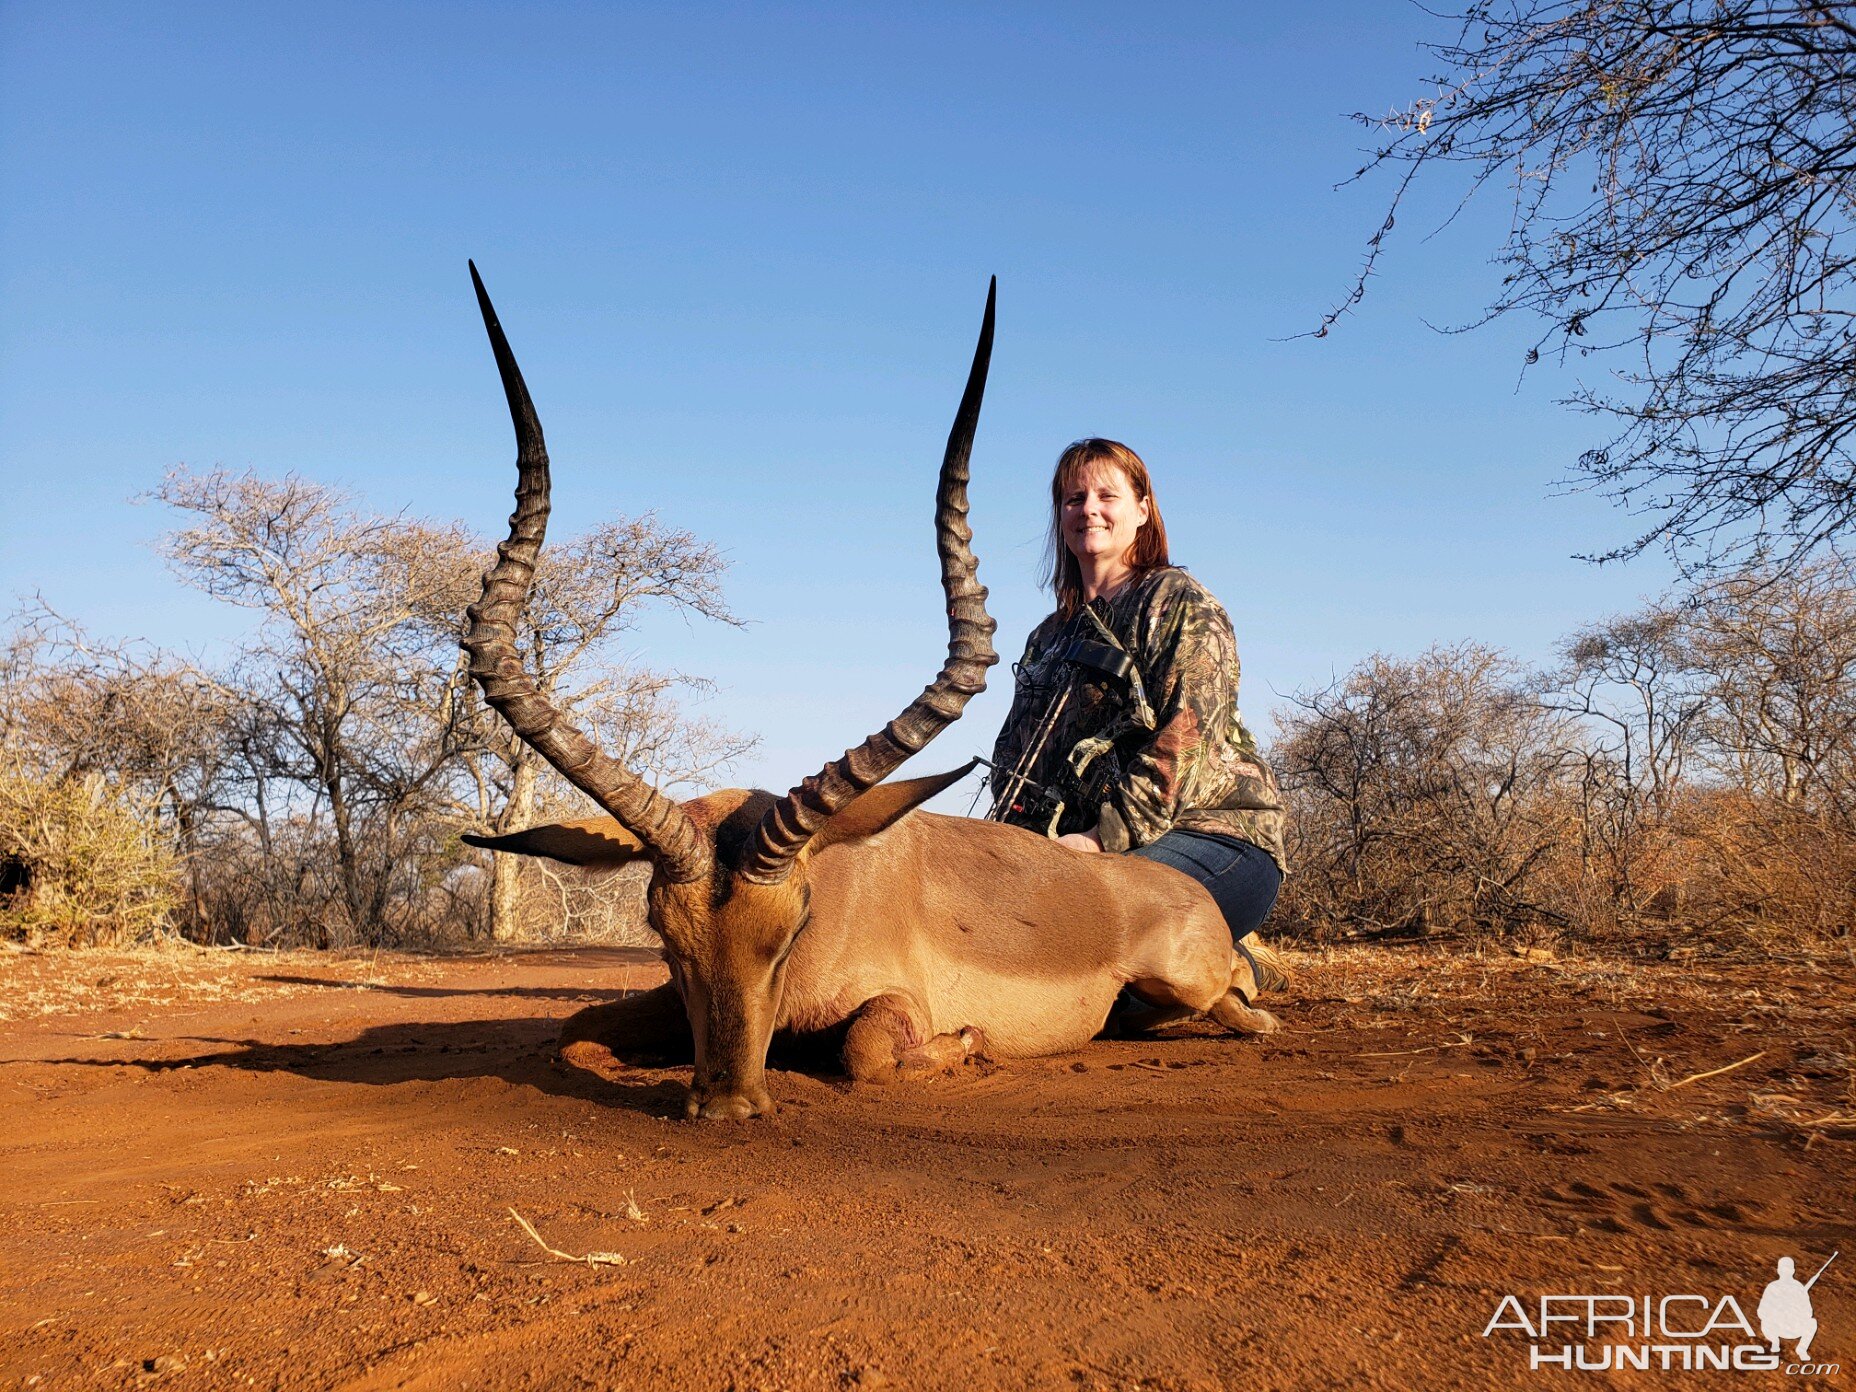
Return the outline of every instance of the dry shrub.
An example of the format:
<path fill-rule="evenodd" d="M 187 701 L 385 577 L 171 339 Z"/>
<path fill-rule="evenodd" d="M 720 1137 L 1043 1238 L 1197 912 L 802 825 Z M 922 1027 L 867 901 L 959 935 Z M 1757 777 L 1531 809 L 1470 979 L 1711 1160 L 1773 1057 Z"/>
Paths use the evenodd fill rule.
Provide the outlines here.
<path fill-rule="evenodd" d="M 1434 648 L 1411 660 L 1374 655 L 1324 688 L 1297 693 L 1277 718 L 1282 735 L 1273 753 L 1289 809 L 1290 877 L 1275 922 L 1287 931 L 1314 938 L 1464 931 L 1533 939 L 1568 936 L 1636 949 L 1670 946 L 1817 950 L 1849 937 L 1856 922 L 1856 564 L 1836 556 L 1790 570 L 1752 569 L 1579 629 L 1562 646 L 1558 668 L 1529 674 L 1497 650 L 1471 644 Z"/>
<path fill-rule="evenodd" d="M 657 947 L 659 939 L 646 923 L 645 893 L 651 868 L 643 863 L 616 870 L 586 870 L 537 859 L 517 858 L 515 908 L 511 921 L 495 940 L 526 942 L 584 942 L 608 945 Z"/>
<path fill-rule="evenodd" d="M 1465 644 L 1432 649 L 1411 661 L 1375 655 L 1326 688 L 1297 694 L 1294 707 L 1277 715 L 1283 733 L 1272 754 L 1288 801 L 1291 874 L 1275 920 L 1303 937 L 1472 930 L 1531 932 L 1564 920 L 1543 898 L 1553 860 L 1577 834 L 1571 805 L 1556 794 L 1567 778 L 1563 717 L 1537 703 L 1513 660 L 1492 648 Z"/>
<path fill-rule="evenodd" d="M 1736 790 L 1720 789 L 1694 793 L 1677 808 L 1672 830 L 1682 843 L 1685 858 L 1667 911 L 1689 933 L 1713 940 L 1748 941 L 1765 948 L 1783 948 L 1804 939 L 1841 938 L 1847 941 L 1856 927 L 1856 828 L 1832 813 Z"/>
<path fill-rule="evenodd" d="M 33 943 L 74 946 L 119 945 L 136 942 L 166 931 L 179 896 L 176 860 L 155 819 L 100 777 L 49 779 L 16 768 L 0 770 L 0 860 L 8 861 L 16 887 L 0 898 L 0 935 Z"/>
<path fill-rule="evenodd" d="M 482 916 L 481 896 L 468 869 L 460 867 L 460 845 L 447 829 L 422 820 L 386 827 L 358 861 L 362 883 L 379 907 L 359 930 L 349 913 L 345 880 L 324 824 L 311 817 L 279 817 L 258 828 L 242 822 L 211 827 L 210 839 L 193 866 L 196 898 L 189 936 L 200 940 L 286 948 L 340 949 L 361 946 L 426 949 L 458 945 L 473 939 Z"/>
<path fill-rule="evenodd" d="M 589 871 L 538 860 L 509 856 L 516 891 L 502 932 L 490 933 L 488 856 L 461 845 L 453 829 L 415 822 L 370 861 L 370 873 L 388 877 L 382 912 L 366 935 L 356 934 L 345 910 L 342 881 L 321 826 L 292 818 L 271 823 L 262 842 L 247 825 L 219 826 L 193 866 L 194 900 L 187 936 L 203 941 L 281 948 L 343 949 L 362 945 L 437 951 L 491 940 L 512 943 L 574 942 L 656 947 L 657 938 L 644 928 L 647 865 L 613 871 Z"/>

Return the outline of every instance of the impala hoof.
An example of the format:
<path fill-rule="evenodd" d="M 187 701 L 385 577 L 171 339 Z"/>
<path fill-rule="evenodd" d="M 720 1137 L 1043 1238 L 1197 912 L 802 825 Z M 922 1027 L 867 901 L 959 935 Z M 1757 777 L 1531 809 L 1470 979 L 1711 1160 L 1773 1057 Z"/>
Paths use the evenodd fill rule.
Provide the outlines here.
<path fill-rule="evenodd" d="M 1228 1000 L 1213 1009 L 1213 1017 L 1220 1023 L 1238 1033 L 1260 1035 L 1278 1033 L 1284 1028 L 1280 1020 L 1269 1011 Z"/>
<path fill-rule="evenodd" d="M 737 1093 L 705 1098 L 692 1093 L 686 1103 L 686 1118 L 692 1120 L 744 1121 L 759 1116 L 771 1114 L 775 1109 L 771 1099 L 763 1093 L 757 1098 Z"/>

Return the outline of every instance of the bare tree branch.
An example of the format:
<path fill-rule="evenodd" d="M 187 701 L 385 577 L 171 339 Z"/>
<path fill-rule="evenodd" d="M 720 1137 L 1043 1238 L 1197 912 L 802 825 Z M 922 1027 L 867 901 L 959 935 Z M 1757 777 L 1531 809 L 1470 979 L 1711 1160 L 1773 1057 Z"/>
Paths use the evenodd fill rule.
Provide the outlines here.
<path fill-rule="evenodd" d="M 1428 46 L 1443 68 L 1430 94 L 1387 116 L 1356 118 L 1385 139 L 1357 177 L 1384 166 L 1399 171 L 1388 214 L 1349 293 L 1316 327 L 1323 335 L 1360 301 L 1414 180 L 1427 166 L 1463 166 L 1472 195 L 1494 182 L 1510 187 L 1511 228 L 1495 255 L 1503 277 L 1480 323 L 1521 310 L 1545 325 L 1527 357 L 1612 364 L 1613 387 L 1577 387 L 1568 403 L 1612 421 L 1615 433 L 1580 457 L 1568 483 L 1602 490 L 1647 522 L 1639 536 L 1592 559 L 1623 559 L 1662 546 L 1682 565 L 1720 573 L 1748 560 L 1803 558 L 1856 526 L 1856 376 L 1848 366 L 1856 357 L 1856 30 L 1851 5 L 1794 0 L 1513 0 L 1459 11 L 1456 39 Z"/>

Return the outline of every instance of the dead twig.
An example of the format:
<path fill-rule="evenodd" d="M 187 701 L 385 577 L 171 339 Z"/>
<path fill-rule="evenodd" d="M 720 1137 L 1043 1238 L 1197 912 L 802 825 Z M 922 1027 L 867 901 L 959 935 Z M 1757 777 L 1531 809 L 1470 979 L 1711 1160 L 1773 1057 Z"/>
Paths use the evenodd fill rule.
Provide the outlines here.
<path fill-rule="evenodd" d="M 1856 1113 L 1837 1114 L 1833 1113 L 1816 1119 L 1800 1120 L 1793 1124 L 1806 1128 L 1832 1128 L 1837 1129 L 1856 1128 Z"/>
<path fill-rule="evenodd" d="M 1621 1033 L 1620 1037 L 1633 1055 L 1644 1068 L 1652 1083 L 1659 1090 L 1668 1091 L 1672 1085 L 1668 1081 L 1661 1056 L 1653 1063 L 1646 1059 L 1627 1035 Z"/>
<path fill-rule="evenodd" d="M 1768 1051 L 1762 1050 L 1754 1054 L 1725 1066 L 1691 1075 L 1668 1085 L 1667 1090 L 1674 1090 L 1690 1083 L 1734 1071 L 1763 1057 Z"/>
<path fill-rule="evenodd" d="M 1436 1045 L 1407 1050 L 1358 1053 L 1355 1057 L 1366 1058 L 1385 1058 L 1424 1054 L 1452 1048 L 1464 1047 L 1474 1042 L 1472 1036 L 1463 1033 L 1457 1040 Z"/>
<path fill-rule="evenodd" d="M 546 1242 L 532 1225 L 511 1205 L 507 1210 L 532 1240 L 545 1252 L 556 1259 L 588 1265 L 625 1265 L 625 1260 L 621 1254 L 610 1252 L 593 1252 L 579 1256 L 557 1249 Z"/>

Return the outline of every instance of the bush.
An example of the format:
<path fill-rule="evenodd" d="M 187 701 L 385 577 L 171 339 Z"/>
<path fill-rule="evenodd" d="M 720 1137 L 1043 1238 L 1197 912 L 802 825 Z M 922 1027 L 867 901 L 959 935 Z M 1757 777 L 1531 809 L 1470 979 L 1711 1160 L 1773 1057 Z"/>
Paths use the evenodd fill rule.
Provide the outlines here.
<path fill-rule="evenodd" d="M 1850 937 L 1856 929 L 1856 830 L 1833 814 L 1735 790 L 1719 789 L 1696 793 L 1678 808 L 1673 822 L 1689 853 L 1675 909 L 1688 932 L 1712 939 L 1738 938 L 1769 949 L 1782 949 L 1801 940 Z"/>
<path fill-rule="evenodd" d="M 1273 753 L 1288 805 L 1290 876 L 1277 921 L 1304 934 L 1424 932 L 1467 927 L 1510 932 L 1562 921 L 1559 911 L 1542 902 L 1551 861 L 1572 836 L 1569 805 L 1558 795 L 1567 777 L 1565 719 L 1540 705 L 1514 663 L 1497 650 L 1465 644 L 1435 648 L 1410 661 L 1376 655 L 1325 689 L 1301 693 L 1277 719 L 1283 734 Z"/>
<path fill-rule="evenodd" d="M 179 897 L 175 858 L 155 819 L 131 803 L 101 777 L 49 779 L 18 769 L 0 769 L 0 860 L 9 866 L 10 892 L 0 896 L 0 935 L 36 944 L 48 942 L 69 946 L 120 945 L 166 932 Z"/>

